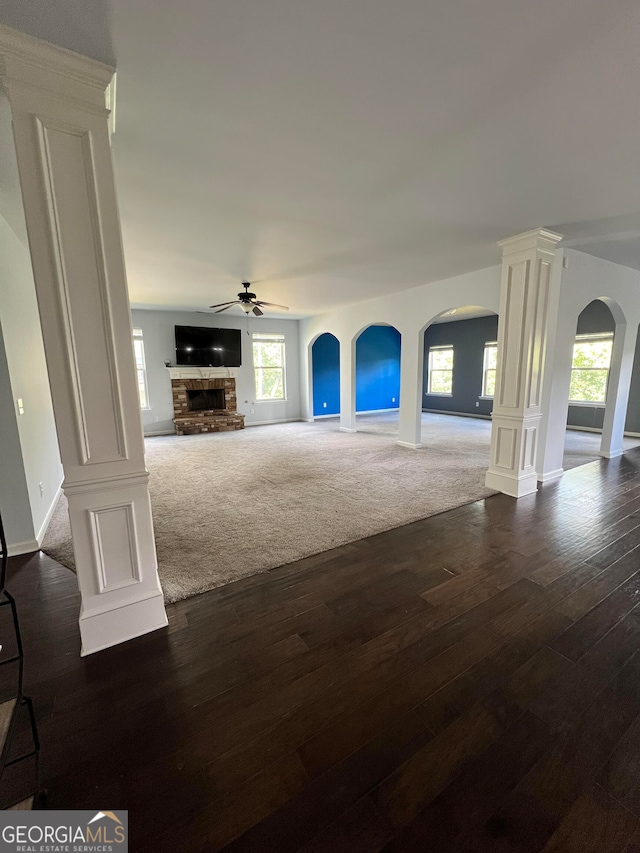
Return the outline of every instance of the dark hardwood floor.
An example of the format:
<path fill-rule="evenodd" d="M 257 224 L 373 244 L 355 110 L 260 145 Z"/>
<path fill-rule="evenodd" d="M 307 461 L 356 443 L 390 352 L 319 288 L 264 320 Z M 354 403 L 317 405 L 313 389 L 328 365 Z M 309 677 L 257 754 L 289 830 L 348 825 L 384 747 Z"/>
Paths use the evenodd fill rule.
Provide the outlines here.
<path fill-rule="evenodd" d="M 500 495 L 224 587 L 169 607 L 170 628 L 81 660 L 77 628 L 79 602 L 74 575 L 43 555 L 12 559 L 10 585 L 20 608 L 26 651 L 26 687 L 35 700 L 42 742 L 43 773 L 51 808 L 128 809 L 132 851 L 149 851 L 314 851 L 595 851 L 640 851 L 640 453 L 637 449 L 616 460 L 591 463 L 519 502 Z"/>

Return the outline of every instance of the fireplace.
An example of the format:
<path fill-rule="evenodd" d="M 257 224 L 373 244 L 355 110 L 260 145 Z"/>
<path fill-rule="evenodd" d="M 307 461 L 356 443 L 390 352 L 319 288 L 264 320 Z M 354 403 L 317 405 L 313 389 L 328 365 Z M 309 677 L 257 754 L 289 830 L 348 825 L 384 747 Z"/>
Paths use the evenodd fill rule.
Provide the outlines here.
<path fill-rule="evenodd" d="M 171 378 L 174 410 L 174 424 L 178 435 L 238 430 L 244 428 L 244 415 L 237 412 L 237 404 L 235 378 Z"/>
<path fill-rule="evenodd" d="M 189 411 L 220 411 L 225 410 L 225 394 L 224 389 L 187 389 L 187 396 L 189 407 Z"/>

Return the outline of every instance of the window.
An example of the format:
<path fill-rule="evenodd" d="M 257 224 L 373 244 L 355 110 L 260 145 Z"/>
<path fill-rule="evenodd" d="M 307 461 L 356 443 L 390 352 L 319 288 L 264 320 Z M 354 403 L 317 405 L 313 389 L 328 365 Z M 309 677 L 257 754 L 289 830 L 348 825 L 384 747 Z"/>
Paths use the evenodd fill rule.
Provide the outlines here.
<path fill-rule="evenodd" d="M 494 397 L 495 393 L 496 374 L 497 362 L 497 342 L 486 342 L 484 349 L 483 372 L 482 397 Z"/>
<path fill-rule="evenodd" d="M 439 395 L 451 395 L 453 384 L 453 372 L 454 352 L 452 344 L 447 346 L 432 347 L 429 349 L 428 372 L 428 393 Z"/>
<path fill-rule="evenodd" d="M 144 350 L 142 329 L 134 328 L 133 333 L 134 354 L 135 358 L 137 377 L 137 383 L 141 409 L 149 409 L 149 401 Z"/>
<path fill-rule="evenodd" d="M 285 349 L 284 334 L 270 334 L 254 333 L 252 336 L 256 394 L 256 401 L 285 400 Z"/>
<path fill-rule="evenodd" d="M 606 397 L 613 342 L 613 333 L 601 333 L 603 334 L 577 335 L 574 343 L 569 402 L 598 404 L 603 405 L 606 401 Z"/>

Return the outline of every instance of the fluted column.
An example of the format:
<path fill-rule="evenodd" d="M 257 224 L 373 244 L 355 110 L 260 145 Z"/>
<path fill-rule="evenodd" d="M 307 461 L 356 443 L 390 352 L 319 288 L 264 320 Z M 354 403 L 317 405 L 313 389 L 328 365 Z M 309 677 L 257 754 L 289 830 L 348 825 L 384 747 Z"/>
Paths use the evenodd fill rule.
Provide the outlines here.
<path fill-rule="evenodd" d="M 542 229 L 537 229 L 499 242 L 503 252 L 496 385 L 492 417 L 491 460 L 486 479 L 486 485 L 516 498 L 537 491 L 536 456 L 541 417 L 542 383 L 549 317 L 549 303 L 556 244 L 562 236 Z"/>
<path fill-rule="evenodd" d="M 81 598 L 80 627 L 83 654 L 91 653 L 167 625 L 158 574 L 133 355 L 130 313 L 112 164 L 105 94 L 115 69 L 0 27 L 1 82 L 11 106 L 16 153 L 64 476 Z"/>

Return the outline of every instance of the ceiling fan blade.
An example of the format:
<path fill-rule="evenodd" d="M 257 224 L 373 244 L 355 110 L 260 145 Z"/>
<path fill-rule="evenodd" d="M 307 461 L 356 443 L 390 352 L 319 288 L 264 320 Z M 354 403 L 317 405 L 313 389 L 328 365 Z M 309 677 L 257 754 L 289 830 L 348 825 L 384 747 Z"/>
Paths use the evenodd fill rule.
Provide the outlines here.
<path fill-rule="evenodd" d="M 256 305 L 255 304 L 252 310 L 253 310 L 254 315 L 259 316 L 263 316 L 264 312 Z"/>
<path fill-rule="evenodd" d="M 221 313 L 227 310 L 231 307 L 237 303 L 234 303 L 236 302 L 230 303 L 224 307 L 220 308 L 217 310 L 212 313 Z"/>
<path fill-rule="evenodd" d="M 286 306 L 276 304 L 257 300 L 256 305 L 276 308 L 287 311 L 290 309 Z"/>
<path fill-rule="evenodd" d="M 239 300 L 235 300 L 229 302 L 216 304 L 208 307 L 211 308 L 220 308 L 224 306 L 228 306 L 234 304 Z"/>

